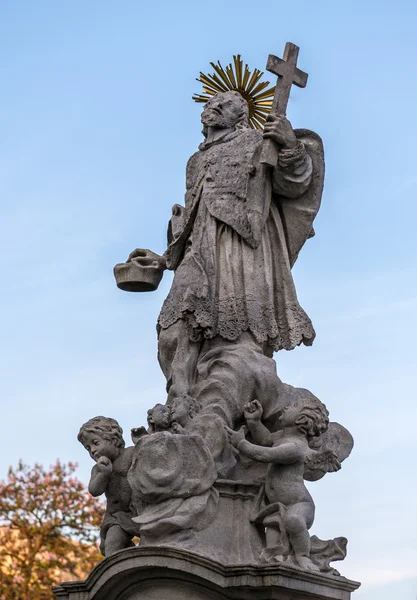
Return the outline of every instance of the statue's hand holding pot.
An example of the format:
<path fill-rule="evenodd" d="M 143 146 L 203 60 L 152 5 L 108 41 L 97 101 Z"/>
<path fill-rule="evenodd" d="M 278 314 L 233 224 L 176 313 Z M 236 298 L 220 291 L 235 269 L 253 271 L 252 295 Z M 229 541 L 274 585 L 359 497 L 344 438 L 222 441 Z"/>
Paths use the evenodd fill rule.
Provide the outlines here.
<path fill-rule="evenodd" d="M 129 256 L 126 262 L 118 264 L 114 268 L 114 273 L 116 280 L 117 286 L 124 291 L 139 292 L 153 291 L 157 289 L 162 278 L 164 270 L 167 268 L 165 257 L 157 254 L 147 249 L 135 249 Z"/>

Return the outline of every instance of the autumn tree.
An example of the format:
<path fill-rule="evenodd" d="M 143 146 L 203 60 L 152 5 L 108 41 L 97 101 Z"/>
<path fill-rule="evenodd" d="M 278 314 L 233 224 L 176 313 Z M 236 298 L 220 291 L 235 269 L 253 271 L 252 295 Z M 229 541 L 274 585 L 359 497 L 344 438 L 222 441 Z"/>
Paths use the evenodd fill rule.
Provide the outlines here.
<path fill-rule="evenodd" d="M 104 507 L 102 502 L 90 496 L 83 483 L 73 476 L 77 465 L 70 463 L 66 465 L 58 461 L 47 470 L 37 463 L 32 467 L 20 462 L 15 470 L 10 467 L 6 481 L 0 481 L 0 598 L 10 600 L 51 600 L 54 596 L 50 587 L 64 580 L 83 578 L 102 559 L 97 546 L 99 526 L 103 517 Z"/>

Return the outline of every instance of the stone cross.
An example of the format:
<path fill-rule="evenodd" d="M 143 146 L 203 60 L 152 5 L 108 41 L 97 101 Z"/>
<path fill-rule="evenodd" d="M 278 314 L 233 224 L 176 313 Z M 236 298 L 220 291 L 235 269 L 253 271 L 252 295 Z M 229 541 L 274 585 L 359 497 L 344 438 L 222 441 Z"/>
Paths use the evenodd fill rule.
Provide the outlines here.
<path fill-rule="evenodd" d="M 273 55 L 269 55 L 266 67 L 267 70 L 278 76 L 273 102 L 271 110 L 271 114 L 278 116 L 286 116 L 286 111 L 292 83 L 302 88 L 306 87 L 308 74 L 297 68 L 297 60 L 299 51 L 299 47 L 287 41 L 284 52 L 283 60 Z M 261 159 L 261 163 L 269 165 L 273 167 L 277 165 L 278 153 L 276 147 L 272 141 L 265 139 L 263 145 Z"/>

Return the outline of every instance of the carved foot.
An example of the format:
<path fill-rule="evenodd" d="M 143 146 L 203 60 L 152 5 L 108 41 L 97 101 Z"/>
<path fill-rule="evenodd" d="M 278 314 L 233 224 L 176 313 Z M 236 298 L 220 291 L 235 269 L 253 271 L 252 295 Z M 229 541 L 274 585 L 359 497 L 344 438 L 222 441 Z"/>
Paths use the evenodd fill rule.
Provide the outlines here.
<path fill-rule="evenodd" d="M 285 561 L 285 558 L 280 552 L 281 549 L 276 547 L 269 548 L 265 548 L 261 553 L 259 557 L 260 562 L 264 563 L 283 562 Z"/>
<path fill-rule="evenodd" d="M 318 572 L 320 571 L 319 567 L 312 562 L 312 561 L 309 557 L 301 556 L 294 556 L 296 563 L 300 568 L 304 569 Z"/>

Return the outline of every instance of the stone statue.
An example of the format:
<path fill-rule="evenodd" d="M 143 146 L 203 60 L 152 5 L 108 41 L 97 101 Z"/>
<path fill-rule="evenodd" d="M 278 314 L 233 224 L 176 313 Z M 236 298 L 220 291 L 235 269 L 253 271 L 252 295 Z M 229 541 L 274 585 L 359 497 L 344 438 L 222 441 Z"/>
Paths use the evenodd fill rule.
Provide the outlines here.
<path fill-rule="evenodd" d="M 127 481 L 127 474 L 131 466 L 133 447 L 125 448 L 122 429 L 115 419 L 98 416 L 84 423 L 79 431 L 78 438 L 96 463 L 92 470 L 89 485 L 89 492 L 96 497 L 105 494 L 107 501 L 106 511 L 100 530 L 101 542 L 100 549 L 103 555 L 107 557 L 122 549 L 133 546 L 132 538 L 139 535 L 139 528 L 132 520 L 132 516 L 136 516 L 136 511 L 132 512 L 131 501 L 131 488 Z"/>
<path fill-rule="evenodd" d="M 143 249 L 133 251 L 125 264 L 114 267 L 117 279 L 129 266 L 148 282 L 155 273 L 155 286 L 166 268 L 174 270 L 174 280 L 158 320 L 159 341 L 158 358 L 167 380 L 168 403 L 181 396 L 190 395 L 201 405 L 201 414 L 216 414 L 231 428 L 241 418 L 243 405 L 255 397 L 261 401 L 267 417 L 277 410 L 276 403 L 278 380 L 272 355 L 275 351 L 313 342 L 315 334 L 311 321 L 298 302 L 291 269 L 304 242 L 313 235 L 313 221 L 320 204 L 324 171 L 323 151 L 320 137 L 306 130 L 293 130 L 286 117 L 270 116 L 263 133 L 248 127 L 248 105 L 238 92 L 218 93 L 206 104 L 202 114 L 204 141 L 187 164 L 185 207 L 174 206 L 168 234 L 168 248 L 162 257 Z M 263 139 L 269 139 L 278 149 L 278 161 L 275 168 L 260 163 Z"/>
<path fill-rule="evenodd" d="M 291 83 L 304 87 L 308 76 L 296 67 L 298 47 L 287 43 L 284 60 L 269 56 L 267 68 L 280 77 L 264 131 L 249 128 L 250 106 L 240 86 L 227 90 L 219 85 L 205 105 L 201 118 L 204 140 L 187 163 L 185 204 L 174 204 L 168 228 L 167 248 L 162 255 L 145 249 L 136 249 L 114 271 L 118 286 L 123 290 L 142 292 L 156 290 L 166 269 L 174 271 L 173 283 L 158 318 L 158 360 L 167 382 L 167 398 L 148 410 L 147 425 L 130 430 L 134 446 L 125 449 L 120 425 L 114 419 L 95 417 L 82 426 L 78 437 L 95 461 L 89 487 L 93 495 L 107 494 L 107 511 L 101 530 L 103 552 L 106 557 L 131 545 L 133 536 L 140 535 L 139 556 L 156 547 L 161 557 L 169 546 L 195 556 L 214 561 L 215 570 L 249 566 L 254 577 L 284 572 L 287 581 L 293 576 L 312 585 L 338 574 L 329 562 L 345 558 L 347 539 L 322 540 L 310 534 L 316 507 L 304 481 L 317 481 L 327 473 L 338 471 L 354 446 L 352 436 L 341 424 L 329 422 L 327 407 L 308 390 L 282 383 L 277 374 L 273 353 L 314 343 L 314 327 L 298 300 L 291 270 L 305 242 L 314 235 L 313 223 L 320 206 L 324 176 L 324 156 L 321 138 L 309 129 L 294 129 L 285 114 Z M 294 586 L 315 598 L 346 598 L 355 585 L 333 582 L 325 589 Z M 242 65 L 237 65 L 236 77 L 242 81 Z M 135 572 L 134 563 L 128 563 L 129 577 Z M 243 597 L 236 589 L 230 597 Z"/>
<path fill-rule="evenodd" d="M 251 459 L 269 464 L 261 497 L 261 501 L 252 520 L 266 528 L 266 547 L 261 556 L 262 561 L 283 561 L 292 555 L 297 565 L 306 569 L 320 571 L 310 558 L 311 545 L 308 531 L 313 524 L 315 507 L 311 496 L 304 484 L 304 474 L 306 463 L 311 471 L 316 468 L 329 472 L 339 470 L 341 466 L 336 454 L 331 450 L 319 451 L 311 449 L 311 441 L 316 440 L 327 430 L 329 421 L 327 408 L 316 398 L 307 396 L 286 407 L 280 418 L 282 429 L 272 435 L 261 422 L 262 407 L 256 400 L 245 405 L 245 415 L 249 430 L 256 445 L 245 440 L 245 431 L 243 427 L 238 431 L 228 430 L 232 444 L 242 453 Z"/>

